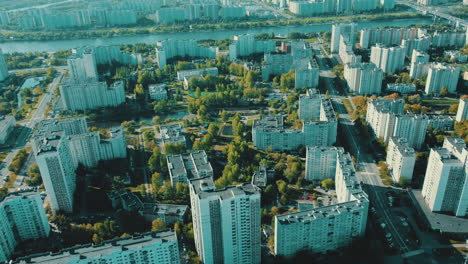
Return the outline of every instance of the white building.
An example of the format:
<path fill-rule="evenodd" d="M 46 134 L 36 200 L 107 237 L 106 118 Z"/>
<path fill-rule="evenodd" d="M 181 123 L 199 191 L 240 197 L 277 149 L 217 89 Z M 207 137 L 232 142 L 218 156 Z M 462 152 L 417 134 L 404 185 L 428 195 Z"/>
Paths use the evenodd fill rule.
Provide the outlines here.
<path fill-rule="evenodd" d="M 388 86 L 387 87 L 386 91 L 397 92 L 403 94 L 413 93 L 416 92 L 416 85 L 412 83 L 390 83 L 386 85 Z"/>
<path fill-rule="evenodd" d="M 192 39 L 186 40 L 180 40 L 168 39 L 157 42 L 156 55 L 159 67 L 162 68 L 167 64 L 167 60 L 173 58 L 177 56 L 184 57 L 193 57 L 216 58 L 218 51 L 218 47 L 209 47 L 199 46 L 196 40 Z"/>
<path fill-rule="evenodd" d="M 377 68 L 375 64 L 371 63 L 359 63 L 355 64 L 346 64 L 344 68 L 344 77 L 348 84 L 350 90 L 358 94 L 380 94 L 382 87 L 383 72 L 381 69 Z"/>
<path fill-rule="evenodd" d="M 401 45 L 403 40 L 408 40 L 415 39 L 425 34 L 421 29 L 415 28 L 367 28 L 360 31 L 360 48 L 366 49 L 379 43 L 385 45 L 390 46 Z"/>
<path fill-rule="evenodd" d="M 177 80 L 180 81 L 184 81 L 188 80 L 192 77 L 201 77 L 209 74 L 210 75 L 218 76 L 218 68 L 216 67 L 211 67 L 202 69 L 197 69 L 187 70 L 177 71 Z"/>
<path fill-rule="evenodd" d="M 405 138 L 391 137 L 388 144 L 386 162 L 391 170 L 391 174 L 394 181 L 395 182 L 399 183 L 401 178 L 411 183 L 412 178 L 416 159 L 416 153 L 414 149 L 408 146 L 407 140 Z"/>
<path fill-rule="evenodd" d="M 175 155 L 169 155 L 166 157 L 167 161 L 167 165 L 172 185 L 175 186 L 179 183 L 183 183 L 188 184 L 190 179 L 194 179 L 208 177 L 213 177 L 213 169 L 209 161 L 208 162 L 208 157 L 205 151 L 197 151 L 183 154 Z"/>
<path fill-rule="evenodd" d="M 319 182 L 325 179 L 335 179 L 337 161 L 338 153 L 342 154 L 344 152 L 343 148 L 337 147 L 326 147 L 308 146 L 306 149 L 306 163 L 305 180 L 310 181 Z"/>
<path fill-rule="evenodd" d="M 186 9 L 185 8 L 177 7 L 164 7 L 166 8 L 161 8 L 156 11 L 156 18 L 157 22 L 162 23 L 172 23 L 178 21 L 182 21 L 187 19 Z"/>
<path fill-rule="evenodd" d="M 460 98 L 459 104 L 456 116 L 456 121 L 459 122 L 463 120 L 467 120 L 468 118 L 468 98 Z"/>
<path fill-rule="evenodd" d="M 86 46 L 74 49 L 71 51 L 78 56 L 83 56 L 82 54 L 86 53 L 90 53 L 94 54 L 95 61 L 97 65 L 102 64 L 109 65 L 116 62 L 123 64 L 127 64 L 136 65 L 140 62 L 142 62 L 141 54 L 134 54 L 122 52 L 119 45 L 112 45 L 110 46 Z"/>
<path fill-rule="evenodd" d="M 195 244 L 198 253 L 203 263 L 207 264 L 226 263 L 237 264 L 246 263 L 259 264 L 261 261 L 261 224 L 260 189 L 252 184 L 246 184 L 234 186 L 219 190 L 215 190 L 215 186 L 211 177 L 197 179 L 191 180 L 189 184 Z"/>
<path fill-rule="evenodd" d="M 151 84 L 153 85 L 149 85 L 149 94 L 151 99 L 153 100 L 160 101 L 167 100 L 168 96 L 167 90 L 166 89 L 167 85 L 165 84 Z"/>
<path fill-rule="evenodd" d="M 466 37 L 466 32 L 464 31 L 437 31 L 433 33 L 432 42 L 432 46 L 437 47 L 445 47 L 452 46 L 461 47 L 465 45 Z"/>
<path fill-rule="evenodd" d="M 225 19 L 240 18 L 245 17 L 246 15 L 246 11 L 245 7 L 241 6 L 222 6 L 220 12 L 221 18 Z"/>
<path fill-rule="evenodd" d="M 183 126 L 179 123 L 175 123 L 177 124 L 165 125 L 161 125 L 159 129 L 159 132 L 156 132 L 155 139 L 156 137 L 156 142 L 160 145 L 161 149 L 163 149 L 165 144 L 172 143 L 181 143 L 185 145 L 186 145 L 186 141 L 185 137 L 182 132 L 182 130 Z"/>
<path fill-rule="evenodd" d="M 117 107 L 125 102 L 125 89 L 123 81 L 118 81 L 109 87 L 106 82 L 100 82 L 95 79 L 75 79 L 67 78 L 59 87 L 63 104 L 64 104 L 66 110 L 73 111 L 82 111 L 96 109 L 106 107 Z"/>
<path fill-rule="evenodd" d="M 302 250 L 310 250 L 315 253 L 325 253 L 330 250 L 336 250 L 350 245 L 355 238 L 364 236 L 366 227 L 369 203 L 367 194 L 362 190 L 349 154 L 338 151 L 336 159 L 335 183 L 338 202 L 337 204 L 306 210 L 299 212 L 275 216 L 275 242 L 274 253 L 281 256 L 290 257 Z"/>
<path fill-rule="evenodd" d="M 429 124 L 429 117 L 425 115 L 405 114 L 403 115 L 397 115 L 393 116 L 390 120 L 394 120 L 393 129 L 393 133 L 391 133 L 392 128 L 391 124 L 387 125 L 390 132 L 389 135 L 392 136 L 406 138 L 409 146 L 420 150 L 424 142 L 427 131 L 427 128 Z M 385 139 L 387 143 L 390 139 Z"/>
<path fill-rule="evenodd" d="M 37 263 L 59 264 L 68 263 L 82 264 L 95 263 L 103 263 L 124 264 L 128 263 L 139 264 L 153 263 L 164 264 L 180 264 L 180 259 L 179 246 L 175 231 L 165 229 L 160 231 L 145 233 L 132 237 L 119 238 L 102 242 L 100 245 L 86 245 L 64 249 L 57 253 L 48 252 L 20 258 L 17 262 L 18 264 Z"/>
<path fill-rule="evenodd" d="M 330 51 L 333 53 L 337 53 L 339 50 L 340 40 L 341 36 L 346 36 L 348 40 L 350 46 L 353 48 L 356 42 L 356 32 L 357 24 L 355 23 L 350 23 L 346 24 L 342 23 L 340 24 L 333 24 L 332 27 L 332 33 L 330 47 Z"/>
<path fill-rule="evenodd" d="M 403 114 L 404 107 L 405 101 L 402 99 L 375 99 L 370 101 L 367 106 L 366 121 L 371 129 L 372 129 L 376 137 L 382 137 L 386 143 L 389 139 L 393 134 L 394 129 L 395 115 L 399 115 Z"/>
<path fill-rule="evenodd" d="M 317 89 L 308 89 L 305 95 L 301 95 L 299 98 L 299 119 L 304 120 L 310 120 L 315 119 L 320 117 L 320 112 L 322 101 L 324 97 L 321 95 Z"/>
<path fill-rule="evenodd" d="M 108 130 L 104 136 L 100 135 L 99 154 L 99 160 L 103 160 L 122 159 L 127 157 L 127 146 L 124 129 L 120 126 L 116 126 L 118 127 L 113 127 Z"/>
<path fill-rule="evenodd" d="M 405 50 L 402 46 L 394 47 L 387 47 L 381 44 L 376 44 L 378 45 L 372 47 L 371 50 L 370 61 L 373 63 L 384 72 L 389 72 L 394 73 L 401 70 L 404 65 L 405 54 Z"/>
<path fill-rule="evenodd" d="M 337 122 L 333 108 L 329 100 L 322 98 L 319 106 L 315 105 L 317 108 L 313 110 L 305 104 L 314 102 L 303 99 L 300 110 L 300 116 L 306 118 L 303 122 L 302 129 L 295 129 L 284 126 L 283 120 L 283 116 L 279 115 L 275 116 L 264 116 L 259 120 L 255 120 L 252 129 L 252 133 L 253 143 L 256 148 L 264 150 L 270 148 L 275 151 L 295 150 L 301 146 L 331 146 L 336 142 L 337 130 Z"/>
<path fill-rule="evenodd" d="M 435 114 L 433 115 L 428 115 L 429 119 L 428 122 L 428 126 L 429 126 L 435 129 L 440 129 L 446 131 L 453 131 L 454 126 L 455 122 L 453 118 L 452 117 L 448 115 Z"/>
<path fill-rule="evenodd" d="M 424 199 L 430 210 L 436 212 L 447 212 L 462 217 L 467 215 L 468 207 L 468 185 L 466 169 L 468 150 L 463 140 L 459 138 L 446 138 L 444 142 L 443 148 L 431 149 L 422 191 Z"/>
<path fill-rule="evenodd" d="M 7 64 L 3 54 L 2 49 L 0 49 L 0 82 L 5 80 L 9 75 Z"/>
<path fill-rule="evenodd" d="M 30 240 L 34 240 L 48 237 L 50 232 L 50 228 L 46 214 L 43 206 L 43 202 L 39 193 L 31 190 L 23 191 L 9 194 L 0 200 L 0 262 L 4 262 L 8 261 L 16 246 L 20 242 Z"/>
<path fill-rule="evenodd" d="M 295 78 L 295 88 L 314 88 L 318 86 L 319 80 L 319 71 L 318 66 L 314 58 L 310 57 L 304 58 L 299 58 L 292 55 L 274 54 L 269 53 L 264 55 L 264 62 L 262 66 L 262 77 L 263 81 L 268 81 L 272 75 L 279 75 L 288 73 L 290 70 L 294 70 Z"/>
<path fill-rule="evenodd" d="M 410 68 L 410 77 L 413 79 L 418 79 L 420 78 L 428 73 L 429 65 L 429 55 L 425 52 L 418 50 L 413 50 L 411 59 Z"/>
<path fill-rule="evenodd" d="M 5 144 L 9 136 L 14 129 L 16 125 L 16 120 L 14 117 L 14 116 L 9 115 L 7 116 L 0 116 L 0 145 Z"/>
<path fill-rule="evenodd" d="M 341 59 L 343 64 L 351 63 L 354 64 L 361 63 L 362 61 L 362 56 L 360 55 L 356 55 L 353 50 L 353 46 L 350 42 L 349 40 L 349 36 L 343 35 L 341 35 L 339 41 L 339 51 L 338 51 L 340 59 Z"/>
<path fill-rule="evenodd" d="M 230 60 L 233 61 L 239 57 L 243 57 L 259 53 L 270 53 L 276 51 L 276 45 L 275 41 L 268 40 L 264 41 L 259 41 L 255 40 L 255 34 L 245 34 L 241 35 L 234 36 L 234 40 L 229 47 L 229 52 Z"/>
<path fill-rule="evenodd" d="M 440 63 L 433 63 L 429 65 L 428 76 L 426 81 L 425 92 L 427 94 L 439 94 L 442 88 L 443 87 L 447 88 L 448 93 L 455 94 L 457 86 L 460 73 L 460 67 L 456 66 L 452 66 Z"/>
<path fill-rule="evenodd" d="M 93 48 L 89 47 L 82 48 L 84 49 L 75 50 L 75 53 L 70 56 L 67 60 L 68 67 L 70 76 L 72 79 L 83 80 L 90 79 L 88 78 L 94 79 L 98 79 L 98 75 L 96 59 L 95 52 Z"/>
<path fill-rule="evenodd" d="M 420 38 L 408 39 L 404 39 L 401 41 L 401 45 L 405 50 L 405 56 L 410 57 L 415 49 L 416 50 L 427 52 L 429 49 L 431 45 L 431 37 L 426 34 L 419 37 Z"/>
<path fill-rule="evenodd" d="M 72 212 L 73 210 L 74 194 L 76 186 L 75 179 L 76 178 L 75 169 L 66 136 L 63 131 L 58 131 L 54 132 L 51 132 L 45 135 L 37 136 L 34 141 L 33 146 L 35 156 L 45 187 L 48 199 L 52 210 L 56 211 Z"/>

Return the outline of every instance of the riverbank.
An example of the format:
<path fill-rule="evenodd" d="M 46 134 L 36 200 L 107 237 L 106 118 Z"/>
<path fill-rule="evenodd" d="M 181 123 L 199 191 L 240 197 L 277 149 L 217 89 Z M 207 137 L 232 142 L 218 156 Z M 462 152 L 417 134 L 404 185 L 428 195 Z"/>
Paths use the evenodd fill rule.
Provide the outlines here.
<path fill-rule="evenodd" d="M 243 29 L 262 28 L 282 26 L 291 26 L 315 24 L 321 24 L 343 22 L 361 22 L 384 21 L 406 19 L 428 18 L 429 17 L 415 12 L 403 12 L 398 13 L 346 16 L 320 17 L 288 19 L 280 19 L 260 21 L 253 21 L 230 23 L 190 24 L 154 27 L 126 28 L 98 30 L 71 30 L 59 32 L 48 32 L 44 31 L 34 32 L 0 32 L 0 42 L 31 41 L 43 41 L 66 40 L 84 39 L 121 37 L 139 35 L 145 35 L 161 33 L 182 32 L 189 32 L 193 31 L 202 32 L 206 32 L 220 30 L 230 30 Z"/>

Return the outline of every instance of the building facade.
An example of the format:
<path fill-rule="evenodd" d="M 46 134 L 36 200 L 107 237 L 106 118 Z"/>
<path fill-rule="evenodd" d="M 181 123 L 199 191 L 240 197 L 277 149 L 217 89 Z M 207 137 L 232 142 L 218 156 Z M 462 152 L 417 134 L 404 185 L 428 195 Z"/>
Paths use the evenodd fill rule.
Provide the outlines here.
<path fill-rule="evenodd" d="M 466 167 L 467 158 L 468 154 L 468 150 L 463 140 L 459 138 L 446 138 L 442 148 L 432 149 L 429 156 L 427 168 L 422 191 L 422 195 L 430 210 L 436 212 L 444 212 L 456 215 L 462 217 L 467 215 L 468 209 L 468 185 Z"/>
<path fill-rule="evenodd" d="M 5 144 L 9 136 L 14 129 L 14 128 L 16 125 L 16 120 L 14 117 L 14 116 L 9 115 L 7 116 L 0 116 L 0 145 Z"/>
<path fill-rule="evenodd" d="M 446 88 L 448 93 L 455 94 L 460 74 L 460 67 L 456 66 L 451 66 L 439 63 L 433 63 L 429 65 L 428 74 L 426 82 L 425 91 L 426 94 L 440 94 L 442 87 Z"/>
<path fill-rule="evenodd" d="M 166 264 L 180 264 L 180 255 L 177 237 L 174 231 L 168 229 L 159 231 L 141 234 L 133 237 L 119 238 L 102 242 L 100 245 L 94 245 L 88 244 L 65 249 L 53 254 L 49 252 L 21 258 L 16 261 L 15 264 L 38 263 L 58 264 L 69 263 L 81 264 L 98 263 L 103 263 L 124 264 L 128 263 L 141 264 L 151 263 Z"/>
<path fill-rule="evenodd" d="M 6 61 L 4 57 L 4 55 L 1 49 L 0 50 L 0 82 L 5 80 L 9 75 L 8 69 Z"/>
<path fill-rule="evenodd" d="M 340 24 L 333 24 L 332 27 L 332 34 L 331 38 L 330 51 L 333 53 L 337 53 L 339 50 L 339 44 L 341 36 L 346 36 L 351 47 L 355 47 L 354 46 L 356 42 L 356 34 L 357 24 L 355 23 L 350 23 L 346 24 L 342 23 Z"/>
<path fill-rule="evenodd" d="M 216 190 L 213 181 L 211 177 L 197 179 L 191 180 L 189 185 L 195 242 L 196 249 L 203 263 L 207 264 L 226 263 L 238 264 L 245 263 L 259 264 L 261 261 L 261 242 L 260 189 L 252 184 L 246 184 L 230 187 L 220 190 Z"/>
<path fill-rule="evenodd" d="M 50 228 L 41 197 L 37 191 L 30 190 L 23 191 L 9 194 L 0 200 L 0 262 L 7 262 L 14 251 L 17 244 L 22 241 L 31 240 L 48 237 L 50 232 Z"/>
<path fill-rule="evenodd" d="M 402 46 L 394 47 L 388 47 L 381 44 L 376 44 L 376 46 L 373 46 L 371 49 L 370 61 L 373 63 L 384 72 L 387 73 L 389 72 L 394 73 L 401 70 L 404 66 L 405 54 L 405 50 Z"/>
<path fill-rule="evenodd" d="M 416 160 L 416 153 L 414 149 L 408 146 L 407 140 L 405 138 L 391 137 L 388 144 L 386 162 L 388 165 L 391 172 L 392 177 L 395 182 L 399 183 L 401 179 L 410 183 L 412 178 L 415 164 Z"/>
<path fill-rule="evenodd" d="M 301 250 L 310 250 L 316 253 L 325 253 L 330 250 L 336 250 L 350 245 L 355 238 L 364 236 L 366 227 L 369 203 L 368 196 L 362 189 L 357 178 L 351 159 L 350 155 L 347 153 L 338 152 L 336 158 L 335 173 L 336 193 L 338 200 L 337 204 L 302 211 L 295 213 L 290 213 L 278 216 L 275 216 L 274 231 L 275 229 L 275 244 L 274 251 L 275 255 L 279 255 L 287 257 L 291 257 Z"/>
<path fill-rule="evenodd" d="M 306 164 L 305 179 L 309 181 L 319 182 L 325 179 L 335 179 L 337 161 L 338 153 L 342 154 L 344 152 L 343 148 L 335 147 L 326 147 L 308 146 L 306 149 Z"/>
<path fill-rule="evenodd" d="M 346 64 L 344 68 L 344 77 L 348 84 L 350 90 L 358 94 L 380 94 L 382 89 L 383 70 L 377 68 L 375 64 L 371 63 L 358 63 L 356 64 Z"/>
<path fill-rule="evenodd" d="M 460 98 L 459 104 L 456 116 L 456 121 L 459 122 L 463 120 L 467 120 L 468 118 L 468 98 Z"/>

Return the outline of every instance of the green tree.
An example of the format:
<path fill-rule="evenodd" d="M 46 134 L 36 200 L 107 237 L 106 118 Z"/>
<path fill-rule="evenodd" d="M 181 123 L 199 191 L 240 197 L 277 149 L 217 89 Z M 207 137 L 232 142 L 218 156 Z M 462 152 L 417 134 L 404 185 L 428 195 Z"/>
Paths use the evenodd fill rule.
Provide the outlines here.
<path fill-rule="evenodd" d="M 157 219 L 153 221 L 152 222 L 152 226 L 151 231 L 156 231 L 161 230 L 166 228 L 166 226 L 162 219 L 160 218 Z"/>
<path fill-rule="evenodd" d="M 155 171 L 152 175 L 152 184 L 153 194 L 157 196 L 159 193 L 160 188 L 161 190 L 162 184 L 162 179 L 160 173 L 156 172 Z"/>
<path fill-rule="evenodd" d="M 93 242 L 95 245 L 99 245 L 101 244 L 103 240 L 99 235 L 95 233 L 92 238 Z"/>
<path fill-rule="evenodd" d="M 331 179 L 325 179 L 321 181 L 321 186 L 326 189 L 328 190 L 330 189 L 334 189 L 335 185 L 335 181 Z"/>
<path fill-rule="evenodd" d="M 440 95 L 442 96 L 446 96 L 448 93 L 448 89 L 444 86 L 443 86 L 440 91 Z"/>

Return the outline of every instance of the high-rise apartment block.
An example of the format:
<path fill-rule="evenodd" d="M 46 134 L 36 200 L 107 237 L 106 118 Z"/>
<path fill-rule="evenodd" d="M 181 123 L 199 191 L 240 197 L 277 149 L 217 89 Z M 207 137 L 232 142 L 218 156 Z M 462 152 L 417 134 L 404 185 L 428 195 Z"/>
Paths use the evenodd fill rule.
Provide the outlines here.
<path fill-rule="evenodd" d="M 9 115 L 5 116 L 0 116 L 0 145 L 5 144 L 9 136 L 14 129 L 14 128 L 16 125 L 16 120 L 13 115 Z"/>
<path fill-rule="evenodd" d="M 360 48 L 366 49 L 379 43 L 385 45 L 392 46 L 396 46 L 402 44 L 402 41 L 405 40 L 415 39 L 420 36 L 424 35 L 425 32 L 420 29 L 416 28 L 368 28 L 360 30 Z"/>
<path fill-rule="evenodd" d="M 0 51 L 0 82 L 6 79 L 9 75 L 7 64 L 3 53 L 1 48 Z"/>
<path fill-rule="evenodd" d="M 407 140 L 405 138 L 391 137 L 389 141 L 388 146 L 386 161 L 390 169 L 393 180 L 398 183 L 402 178 L 406 181 L 411 182 L 412 177 L 416 160 L 416 153 L 414 149 L 408 146 Z"/>
<path fill-rule="evenodd" d="M 50 132 L 59 131 L 64 131 L 66 137 L 65 139 L 69 147 L 75 169 L 80 164 L 81 164 L 88 168 L 96 167 L 100 160 L 109 160 L 113 159 L 124 158 L 127 156 L 125 135 L 122 127 L 112 127 L 102 135 L 98 132 L 89 132 L 86 120 L 85 118 L 67 118 L 69 119 L 51 120 L 44 120 L 39 123 L 37 130 L 36 135 L 46 134 Z"/>
<path fill-rule="evenodd" d="M 306 166 L 305 179 L 309 181 L 319 182 L 325 179 L 335 179 L 337 160 L 338 154 L 342 155 L 344 151 L 342 148 L 332 147 L 326 147 L 308 146 L 306 150 Z"/>
<path fill-rule="evenodd" d="M 468 98 L 461 98 L 459 102 L 458 108 L 456 116 L 456 121 L 460 122 L 460 121 L 468 119 Z"/>
<path fill-rule="evenodd" d="M 128 263 L 139 264 L 153 263 L 164 264 L 180 264 L 180 256 L 178 243 L 176 233 L 171 230 L 162 230 L 160 231 L 145 233 L 132 237 L 119 238 L 102 242 L 100 245 L 85 245 L 64 249 L 57 253 L 48 252 L 20 258 L 15 263 L 19 264 L 36 263 L 58 264 L 69 263 L 81 264 L 96 263 L 103 263 L 124 264 Z"/>
<path fill-rule="evenodd" d="M 260 189 L 252 184 L 245 184 L 234 186 L 219 190 L 215 190 L 215 186 L 211 177 L 190 180 L 189 186 L 195 243 L 196 249 L 203 263 L 207 264 L 226 263 L 237 264 L 246 263 L 259 264 L 261 261 L 261 222 Z"/>
<path fill-rule="evenodd" d="M 348 84 L 350 90 L 358 94 L 380 94 L 382 87 L 383 72 L 381 69 L 377 68 L 375 64 L 371 63 L 358 63 L 354 64 L 346 64 L 344 68 L 344 77 Z"/>
<path fill-rule="evenodd" d="M 435 31 L 432 37 L 432 46 L 437 47 L 447 47 L 451 46 L 462 47 L 466 42 L 466 32 L 464 31 Z"/>
<path fill-rule="evenodd" d="M 233 61 L 239 57 L 249 56 L 250 55 L 260 53 L 270 53 L 276 51 L 276 45 L 275 41 L 268 40 L 264 41 L 259 40 L 255 40 L 255 34 L 246 34 L 234 36 L 234 40 L 229 47 L 229 52 L 230 60 Z"/>
<path fill-rule="evenodd" d="M 303 211 L 275 216 L 275 222 L 274 226 L 275 236 L 275 243 L 274 250 L 275 254 L 290 257 L 302 250 L 310 250 L 316 253 L 324 253 L 330 250 L 334 250 L 345 247 L 350 245 L 355 238 L 364 236 L 366 227 L 369 203 L 367 194 L 362 190 L 349 154 L 344 152 L 340 149 L 334 153 L 336 157 L 335 171 L 334 176 L 338 203 L 333 205 L 320 207 Z M 330 165 L 334 159 L 323 159 L 317 163 L 323 162 Z M 320 167 L 326 167 L 326 165 L 320 165 Z"/>
<path fill-rule="evenodd" d="M 340 58 L 344 64 L 352 63 L 353 64 L 361 63 L 362 61 L 362 56 L 360 55 L 356 55 L 353 50 L 353 44 L 349 42 L 350 38 L 350 37 L 346 35 L 341 35 L 339 41 L 339 48 L 338 53 Z"/>
<path fill-rule="evenodd" d="M 418 79 L 427 74 L 428 70 L 429 62 L 429 55 L 425 52 L 418 50 L 413 50 L 411 59 L 410 68 L 410 77 L 413 79 Z"/>
<path fill-rule="evenodd" d="M 43 202 L 39 193 L 32 190 L 23 191 L 9 194 L 0 200 L 0 262 L 7 262 L 18 243 L 23 241 L 48 237 L 50 232 L 50 228 L 46 214 L 43 206 Z"/>
<path fill-rule="evenodd" d="M 174 186 L 178 183 L 183 183 L 188 184 L 189 180 L 194 179 L 208 177 L 213 177 L 213 169 L 209 161 L 208 162 L 208 157 L 205 151 L 198 151 L 194 152 L 176 155 L 169 155 L 166 157 L 167 161 L 167 165 L 172 185 Z"/>
<path fill-rule="evenodd" d="M 434 63 L 429 65 L 428 72 L 425 89 L 425 94 L 440 94 L 442 87 L 446 88 L 448 93 L 452 93 L 452 94 L 456 93 L 456 90 L 459 78 L 460 72 L 460 67 L 456 66 L 452 66 L 440 63 Z"/>
<path fill-rule="evenodd" d="M 72 212 L 73 210 L 74 194 L 76 186 L 75 180 L 76 176 L 74 163 L 66 137 L 65 131 L 54 131 L 36 137 L 33 144 L 34 153 L 45 187 L 52 210 L 57 211 Z"/>
<path fill-rule="evenodd" d="M 337 53 L 339 50 L 340 40 L 341 36 L 346 36 L 348 40 L 349 45 L 353 48 L 356 42 L 356 32 L 357 24 L 355 23 L 343 24 L 333 24 L 332 27 L 332 34 L 331 38 L 330 51 L 333 53 Z"/>
<path fill-rule="evenodd" d="M 91 47 L 87 47 L 71 55 L 67 60 L 69 71 L 71 78 L 80 80 L 93 79 L 98 79 L 97 62 L 96 63 L 95 51 Z"/>
<path fill-rule="evenodd" d="M 218 47 L 209 47 L 199 46 L 196 40 L 192 39 L 188 40 L 180 40 L 169 39 L 157 42 L 156 55 L 159 67 L 162 68 L 167 64 L 167 60 L 178 56 L 183 57 L 193 57 L 216 58 Z"/>
<path fill-rule="evenodd" d="M 444 212 L 463 217 L 468 214 L 468 192 L 467 165 L 468 149 L 462 139 L 458 138 L 446 138 L 442 148 L 431 149 L 430 155 L 429 155 L 427 168 L 422 191 L 422 195 L 430 210 L 436 212 Z"/>
<path fill-rule="evenodd" d="M 372 47 L 371 50 L 370 61 L 373 63 L 384 72 L 390 72 L 394 73 L 402 69 L 404 65 L 405 54 L 405 50 L 402 46 L 392 47 L 387 47 L 381 44 L 376 44 L 378 45 Z"/>
<path fill-rule="evenodd" d="M 279 75 L 287 73 L 291 70 L 294 70 L 295 76 L 295 88 L 314 88 L 318 86 L 319 78 L 319 71 L 318 66 L 315 60 L 311 55 L 308 57 L 303 58 L 301 57 L 296 57 L 292 55 L 272 54 L 269 53 L 264 55 L 264 63 L 262 67 L 262 77 L 264 81 L 268 81 L 271 75 Z"/>
<path fill-rule="evenodd" d="M 117 107 L 125 102 L 125 89 L 123 80 L 115 82 L 113 86 L 108 86 L 105 81 L 101 82 L 97 81 L 97 79 L 85 79 L 81 80 L 66 78 L 59 88 L 60 90 L 62 101 L 66 109 L 70 111 L 82 111 L 96 109 L 106 107 Z"/>
<path fill-rule="evenodd" d="M 252 130 L 253 144 L 259 149 L 265 149 L 270 148 L 275 151 L 295 150 L 301 146 L 331 146 L 336 142 L 337 128 L 337 122 L 333 108 L 329 99 L 320 98 L 320 102 L 318 105 L 315 92 L 310 92 L 300 100 L 299 117 L 304 118 L 302 129 L 295 129 L 290 127 L 286 127 L 283 122 L 283 116 L 279 115 L 273 116 L 264 116 L 259 120 L 255 120 Z"/>

